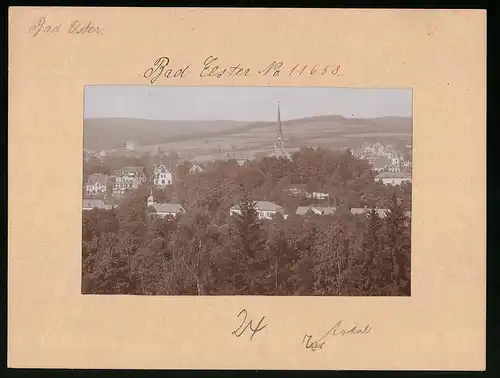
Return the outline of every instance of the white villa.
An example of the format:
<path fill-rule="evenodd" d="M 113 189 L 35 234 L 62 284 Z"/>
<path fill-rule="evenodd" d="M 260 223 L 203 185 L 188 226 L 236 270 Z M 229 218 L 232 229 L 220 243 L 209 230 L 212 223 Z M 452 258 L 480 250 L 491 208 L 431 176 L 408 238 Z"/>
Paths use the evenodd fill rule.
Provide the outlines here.
<path fill-rule="evenodd" d="M 154 201 L 154 198 L 151 191 L 151 193 L 147 200 L 147 207 L 152 206 L 155 210 L 155 215 L 159 217 L 163 218 L 167 216 L 172 216 L 174 217 L 181 213 L 185 213 L 185 210 L 181 204 L 167 203 L 158 203 Z"/>
<path fill-rule="evenodd" d="M 157 167 L 155 165 L 154 170 L 154 185 L 160 187 L 169 186 L 167 185 L 172 185 L 173 181 L 172 173 L 162 164 L 161 165 Z"/>
<path fill-rule="evenodd" d="M 383 182 L 384 185 L 399 185 L 403 183 L 404 182 L 411 182 L 412 180 L 411 173 L 407 172 L 381 172 L 375 177 L 375 181 L 379 181 Z"/>
<path fill-rule="evenodd" d="M 284 208 L 272 202 L 266 201 L 256 201 L 255 208 L 258 214 L 259 219 L 271 219 L 275 214 L 280 213 L 285 217 Z M 240 214 L 241 215 L 242 213 L 239 205 L 236 205 L 230 208 L 230 215 Z"/>

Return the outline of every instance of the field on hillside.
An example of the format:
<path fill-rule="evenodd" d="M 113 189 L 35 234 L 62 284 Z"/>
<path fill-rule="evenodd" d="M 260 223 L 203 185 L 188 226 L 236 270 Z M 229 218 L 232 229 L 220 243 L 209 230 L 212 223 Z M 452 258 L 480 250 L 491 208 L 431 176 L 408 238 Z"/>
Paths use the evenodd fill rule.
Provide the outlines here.
<path fill-rule="evenodd" d="M 276 122 L 207 121 L 161 121 L 106 119 L 91 119 L 84 122 L 84 140 L 85 148 L 92 149 L 122 150 L 127 140 L 139 142 L 139 150 L 152 152 L 158 149 L 162 151 L 174 151 L 184 158 L 202 161 L 233 156 L 237 158 L 252 158 L 272 151 L 277 129 Z M 285 148 L 295 149 L 310 146 L 333 149 L 347 147 L 353 148 L 364 142 L 379 142 L 401 147 L 411 143 L 412 133 L 412 118 L 391 117 L 371 119 L 348 119 L 338 116 L 322 116 L 282 122 L 282 127 L 285 139 Z"/>

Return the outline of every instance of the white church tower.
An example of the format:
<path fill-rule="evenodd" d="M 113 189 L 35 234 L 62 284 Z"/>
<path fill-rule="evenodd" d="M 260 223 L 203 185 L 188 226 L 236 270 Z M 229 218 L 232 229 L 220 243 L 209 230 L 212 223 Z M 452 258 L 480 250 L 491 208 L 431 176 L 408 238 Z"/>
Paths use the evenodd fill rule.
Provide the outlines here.
<path fill-rule="evenodd" d="M 155 202 L 154 201 L 153 193 L 152 192 L 152 188 L 150 194 L 150 195 L 147 199 L 147 206 L 153 206 Z"/>

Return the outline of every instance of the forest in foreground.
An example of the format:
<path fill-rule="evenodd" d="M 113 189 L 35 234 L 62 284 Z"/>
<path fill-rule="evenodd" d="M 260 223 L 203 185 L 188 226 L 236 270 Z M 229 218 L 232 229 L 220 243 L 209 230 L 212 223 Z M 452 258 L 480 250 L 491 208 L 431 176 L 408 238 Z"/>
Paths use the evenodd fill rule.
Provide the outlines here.
<path fill-rule="evenodd" d="M 150 181 L 127 195 L 117 207 L 110 210 L 83 211 L 82 256 L 82 294 L 186 295 L 282 295 L 383 296 L 408 296 L 411 292 L 411 219 L 405 217 L 405 212 L 411 210 L 411 183 L 390 187 L 374 181 L 372 169 L 365 161 L 354 158 L 349 150 L 339 151 L 304 149 L 293 154 L 292 160 L 269 158 L 255 160 L 244 166 L 238 166 L 235 161 L 219 161 L 204 166 L 205 172 L 189 174 L 189 162 L 178 167 L 174 184 L 164 190 L 152 189 L 156 200 L 181 203 L 187 211 L 175 218 L 157 218 L 145 202 L 153 186 Z M 256 200 L 272 201 L 283 206 L 290 215 L 286 219 L 279 214 L 269 220 L 259 220 L 253 206 Z M 288 194 L 282 189 L 295 184 L 305 184 L 308 189 L 330 193 L 329 200 L 314 200 Z M 295 215 L 295 207 L 309 204 L 338 206 L 334 215 Z M 383 219 L 374 211 L 359 215 L 350 214 L 350 208 L 364 206 L 389 209 Z M 229 207 L 241 203 L 242 215 L 229 216 Z"/>

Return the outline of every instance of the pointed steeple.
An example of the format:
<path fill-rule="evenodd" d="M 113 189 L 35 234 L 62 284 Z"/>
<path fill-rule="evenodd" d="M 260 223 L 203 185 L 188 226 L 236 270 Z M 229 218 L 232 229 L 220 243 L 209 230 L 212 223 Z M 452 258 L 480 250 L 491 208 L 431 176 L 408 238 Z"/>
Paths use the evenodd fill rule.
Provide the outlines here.
<path fill-rule="evenodd" d="M 278 108 L 277 121 L 278 125 L 277 134 L 274 143 L 274 156 L 279 158 L 282 157 L 286 157 L 288 156 L 286 152 L 284 150 L 284 138 L 282 130 L 281 118 L 280 114 L 280 110 L 279 101 L 278 104 Z"/>
<path fill-rule="evenodd" d="M 283 139 L 282 124 L 281 125 L 280 108 L 280 104 L 278 100 L 278 112 L 277 116 L 278 130 L 278 134 L 281 139 Z"/>

